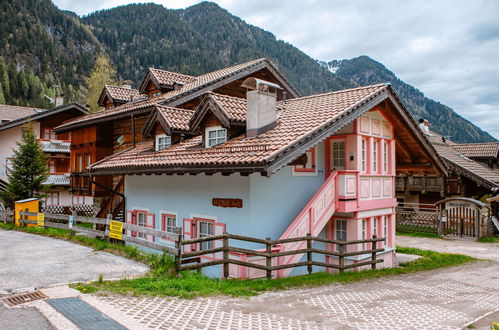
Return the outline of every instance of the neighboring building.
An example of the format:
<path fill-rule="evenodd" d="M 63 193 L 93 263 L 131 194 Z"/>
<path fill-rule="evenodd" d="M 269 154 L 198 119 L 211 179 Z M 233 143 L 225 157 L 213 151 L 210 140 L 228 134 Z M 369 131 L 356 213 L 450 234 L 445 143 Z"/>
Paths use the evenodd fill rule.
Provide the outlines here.
<path fill-rule="evenodd" d="M 499 190 L 499 173 L 486 165 L 497 162 L 498 143 L 458 144 L 449 139 L 429 130 L 429 122 L 420 119 L 420 128 L 431 142 L 448 169 L 448 176 L 433 176 L 429 175 L 419 176 L 411 173 L 407 175 L 399 175 L 396 180 L 397 197 L 400 203 L 409 208 L 417 209 L 418 205 L 427 208 L 446 197 L 468 197 L 476 199 L 480 199 L 485 195 L 493 194 Z"/>
<path fill-rule="evenodd" d="M 387 238 L 381 257 L 386 268 L 394 266 L 395 244 L 395 199 L 394 179 L 399 169 L 395 159 L 401 158 L 400 171 L 425 172 L 435 175 L 446 175 L 444 165 L 389 85 L 384 84 L 278 101 L 280 87 L 276 84 L 249 77 L 240 84 L 248 90 L 244 98 L 206 91 L 193 110 L 158 105 L 146 120 L 142 133 L 145 141 L 90 166 L 90 172 L 94 177 L 115 175 L 124 176 L 127 217 L 128 222 L 169 232 L 181 225 L 186 239 L 227 232 L 256 237 L 287 238 L 311 234 L 331 239 L 352 240 L 369 238 L 374 235 Z M 231 267 L 231 275 L 238 277 L 259 277 L 261 272 L 241 267 Z M 243 254 L 232 254 L 233 258 L 260 262 L 259 258 Z M 356 264 L 371 256 L 365 255 L 357 258 L 347 258 L 347 264 Z M 409 163 L 402 145 L 413 150 L 413 163 Z M 193 250 L 210 248 L 209 243 L 187 248 Z M 298 261 L 293 257 L 274 260 L 279 263 Z M 336 263 L 335 257 L 324 257 L 323 262 Z M 347 251 L 363 249 L 360 244 L 349 247 Z M 282 271 L 273 276 L 288 276 L 290 271 Z"/>
<path fill-rule="evenodd" d="M 5 188 L 8 180 L 8 172 L 11 168 L 11 159 L 13 155 L 13 149 L 17 147 L 16 142 L 21 141 L 24 128 L 30 123 L 34 131 L 35 135 L 39 140 L 47 158 L 49 171 L 49 177 L 46 183 L 52 185 L 45 202 L 46 206 L 67 205 L 74 203 L 83 203 L 84 200 L 73 201 L 69 193 L 70 149 L 70 141 L 71 137 L 69 133 L 56 134 L 53 129 L 65 121 L 75 118 L 87 113 L 86 109 L 75 103 L 63 105 L 50 110 L 7 105 L 0 105 L 0 181 Z M 91 199 L 86 200 L 91 203 Z"/>
<path fill-rule="evenodd" d="M 137 89 L 132 89 L 130 84 L 125 84 L 120 87 L 117 86 L 105 85 L 98 100 L 98 105 L 106 109 L 112 108 L 138 99 L 142 96 Z"/>
<path fill-rule="evenodd" d="M 485 143 L 477 143 L 455 144 L 450 144 L 454 149 L 463 155 L 471 159 L 481 163 L 489 168 L 494 170 L 497 173 L 499 173 L 499 142 L 487 142 Z"/>

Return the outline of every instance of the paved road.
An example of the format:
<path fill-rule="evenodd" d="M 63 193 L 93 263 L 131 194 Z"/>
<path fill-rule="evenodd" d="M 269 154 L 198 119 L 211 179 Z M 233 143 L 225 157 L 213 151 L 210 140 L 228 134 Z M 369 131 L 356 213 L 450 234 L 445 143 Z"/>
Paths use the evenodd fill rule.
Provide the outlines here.
<path fill-rule="evenodd" d="M 95 251 L 90 248 L 75 244 L 66 241 L 14 231 L 6 231 L 0 230 L 0 295 L 15 291 L 22 291 L 26 288 L 37 288 L 80 281 L 87 281 L 96 280 L 101 273 L 106 278 L 114 278 L 142 274 L 148 270 L 146 266 L 108 253 Z"/>
<path fill-rule="evenodd" d="M 399 276 L 363 281 L 345 285 L 339 284 L 313 288 L 266 293 L 250 299 L 240 299 L 223 297 L 193 299 L 189 300 L 165 298 L 108 296 L 104 297 L 94 297 L 149 328 L 186 329 L 291 329 L 460 329 L 469 322 L 499 308 L 499 261 L 481 261 L 456 267 Z M 499 245 L 470 242 L 414 238 L 407 240 L 403 237 L 398 240 L 399 245 L 427 248 L 457 253 L 467 253 L 484 258 L 495 259 L 499 253 Z M 491 329 L 487 320 L 484 324 L 485 329 Z"/>

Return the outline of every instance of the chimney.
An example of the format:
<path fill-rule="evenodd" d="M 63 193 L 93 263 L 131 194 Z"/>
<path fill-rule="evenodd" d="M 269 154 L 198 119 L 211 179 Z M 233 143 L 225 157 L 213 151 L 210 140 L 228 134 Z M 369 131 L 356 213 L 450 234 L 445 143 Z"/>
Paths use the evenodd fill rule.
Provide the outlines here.
<path fill-rule="evenodd" d="M 64 94 L 59 94 L 59 95 L 55 97 L 55 107 L 58 107 L 63 105 L 64 103 Z"/>
<path fill-rule="evenodd" d="M 132 87 L 132 81 L 130 80 L 125 80 L 124 82 L 123 80 L 122 88 L 131 89 Z"/>
<path fill-rule="evenodd" d="M 246 137 L 254 137 L 263 133 L 275 127 L 277 118 L 277 90 L 282 89 L 279 85 L 252 77 L 245 80 L 241 86 L 247 88 L 247 109 L 246 132 Z"/>

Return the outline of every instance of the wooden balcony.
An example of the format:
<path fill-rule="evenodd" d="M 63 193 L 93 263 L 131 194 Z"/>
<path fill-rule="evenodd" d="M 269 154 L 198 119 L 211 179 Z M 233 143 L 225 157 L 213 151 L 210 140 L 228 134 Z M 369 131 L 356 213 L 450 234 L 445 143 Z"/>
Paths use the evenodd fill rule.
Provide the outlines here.
<path fill-rule="evenodd" d="M 51 173 L 47 179 L 44 183 L 45 184 L 49 185 L 62 186 L 69 186 L 70 182 L 69 175 L 71 174 L 67 173 Z"/>
<path fill-rule="evenodd" d="M 395 187 L 397 192 L 408 192 L 406 191 L 415 192 L 444 192 L 444 178 L 435 176 L 410 176 L 412 175 L 404 176 L 400 175 L 395 178 Z"/>
<path fill-rule="evenodd" d="M 64 140 L 58 140 L 52 139 L 48 140 L 42 139 L 40 141 L 42 148 L 43 151 L 49 153 L 70 153 L 70 141 Z"/>

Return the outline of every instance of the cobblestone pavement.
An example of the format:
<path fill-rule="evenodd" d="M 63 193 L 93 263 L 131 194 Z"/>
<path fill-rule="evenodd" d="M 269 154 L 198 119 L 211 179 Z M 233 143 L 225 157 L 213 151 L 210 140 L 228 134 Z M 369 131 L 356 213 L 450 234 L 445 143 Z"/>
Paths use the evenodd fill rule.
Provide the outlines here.
<path fill-rule="evenodd" d="M 203 298 L 188 300 L 172 298 L 133 297 L 111 296 L 96 298 L 127 315 L 145 327 L 164 329 L 316 329 L 459 329 L 469 322 L 499 307 L 499 263 L 482 261 L 457 267 L 425 272 L 358 282 L 350 284 L 340 284 L 311 288 L 267 293 L 248 299 L 240 299 L 223 297 Z"/>

